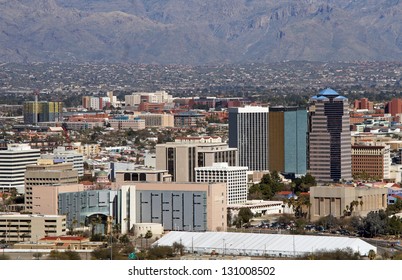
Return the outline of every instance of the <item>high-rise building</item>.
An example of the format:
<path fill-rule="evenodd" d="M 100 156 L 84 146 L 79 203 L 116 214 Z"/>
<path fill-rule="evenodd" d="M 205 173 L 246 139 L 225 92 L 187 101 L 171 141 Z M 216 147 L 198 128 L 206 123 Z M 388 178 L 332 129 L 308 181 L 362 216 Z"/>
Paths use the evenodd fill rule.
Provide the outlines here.
<path fill-rule="evenodd" d="M 40 149 L 33 149 L 27 144 L 9 144 L 6 150 L 0 150 L 0 191 L 8 191 L 14 187 L 19 193 L 24 193 L 24 177 L 27 165 L 36 164 L 38 159 L 40 158 Z"/>
<path fill-rule="evenodd" d="M 272 172 L 273 170 L 291 175 L 305 175 L 307 171 L 307 153 L 306 149 L 307 145 L 307 112 L 306 108 L 288 107 L 270 107 L 269 112 L 269 168 Z"/>
<path fill-rule="evenodd" d="M 222 142 L 221 137 L 213 137 L 208 136 L 204 137 L 192 137 L 176 138 L 175 142 L 171 142 L 156 145 L 156 169 L 163 170 L 167 170 L 172 176 L 172 181 L 177 182 L 195 182 L 195 172 L 194 168 L 198 167 L 211 166 L 215 162 L 227 162 L 231 166 L 236 166 L 237 149 L 233 148 L 229 148 L 227 144 Z"/>
<path fill-rule="evenodd" d="M 62 102 L 58 102 L 36 101 L 28 101 L 24 103 L 23 109 L 24 119 L 24 124 L 35 124 L 39 122 L 60 122 L 63 120 L 62 115 Z"/>
<path fill-rule="evenodd" d="M 269 115 L 269 111 L 268 107 L 246 106 L 247 107 L 229 108 L 229 147 L 238 149 L 238 162 L 239 166 L 247 166 L 250 171 L 262 171 L 269 170 L 269 144 L 269 129 L 268 125 Z"/>
<path fill-rule="evenodd" d="M 247 182 L 247 167 L 230 166 L 226 163 L 215 163 L 209 167 L 203 167 L 195 168 L 196 174 L 196 182 L 201 183 L 206 183 L 223 182 L 227 184 L 227 201 L 228 205 L 235 204 L 243 204 L 247 202 L 248 187 Z"/>
<path fill-rule="evenodd" d="M 313 96 L 310 100 L 309 115 L 308 140 L 308 169 L 311 175 L 315 177 L 317 181 L 328 182 L 338 182 L 343 180 L 347 181 L 352 179 L 351 168 L 351 137 L 349 115 L 349 108 L 348 99 L 340 95 L 335 91 L 328 88 L 320 92 L 317 96 Z"/>

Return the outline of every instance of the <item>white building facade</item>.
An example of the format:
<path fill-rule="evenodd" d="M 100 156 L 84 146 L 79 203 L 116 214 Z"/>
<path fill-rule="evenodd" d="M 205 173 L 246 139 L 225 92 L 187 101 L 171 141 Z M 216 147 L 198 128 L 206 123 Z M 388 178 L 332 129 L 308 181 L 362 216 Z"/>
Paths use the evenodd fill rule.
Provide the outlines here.
<path fill-rule="evenodd" d="M 40 158 L 40 149 L 33 149 L 27 144 L 9 144 L 7 150 L 0 150 L 0 191 L 8 191 L 14 187 L 19 193 L 24 193 L 24 189 L 25 185 L 24 181 L 26 168 L 27 165 L 36 164 L 38 159 Z"/>
<path fill-rule="evenodd" d="M 269 159 L 268 155 L 269 145 L 269 107 L 247 106 L 240 108 L 229 108 L 229 148 L 238 148 L 238 162 L 240 166 L 247 166 L 252 171 L 264 171 L 269 170 Z"/>
<path fill-rule="evenodd" d="M 248 189 L 247 184 L 247 175 L 248 167 L 230 166 L 229 167 L 228 163 L 213 163 L 213 165 L 208 167 L 203 167 L 195 168 L 196 176 L 196 182 L 205 182 L 209 183 L 218 182 L 223 182 L 227 184 L 227 201 L 228 205 L 235 204 L 243 204 L 247 202 Z"/>

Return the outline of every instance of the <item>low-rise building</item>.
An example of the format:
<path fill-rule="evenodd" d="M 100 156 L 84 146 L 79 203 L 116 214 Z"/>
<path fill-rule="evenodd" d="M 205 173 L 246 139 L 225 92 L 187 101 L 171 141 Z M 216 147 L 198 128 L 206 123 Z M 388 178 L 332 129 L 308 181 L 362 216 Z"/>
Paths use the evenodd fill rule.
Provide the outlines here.
<path fill-rule="evenodd" d="M 358 187 L 342 185 L 336 186 L 319 186 L 310 188 L 311 216 L 312 221 L 326 216 L 331 215 L 337 218 L 350 215 L 362 216 L 366 216 L 369 212 L 374 211 L 385 210 L 387 206 L 387 188 L 381 187 L 376 187 L 358 186 Z"/>
<path fill-rule="evenodd" d="M 57 236 L 66 234 L 66 217 L 62 215 L 37 215 L 14 213 L 4 213 L 0 215 L 0 239 L 6 242 L 12 242 L 29 241 L 34 242 L 46 236 Z"/>
<path fill-rule="evenodd" d="M 133 230 L 135 238 L 136 237 L 145 237 L 149 230 L 152 234 L 152 237 L 159 237 L 163 235 L 164 231 L 164 229 L 162 225 L 158 223 L 135 223 L 133 226 Z"/>

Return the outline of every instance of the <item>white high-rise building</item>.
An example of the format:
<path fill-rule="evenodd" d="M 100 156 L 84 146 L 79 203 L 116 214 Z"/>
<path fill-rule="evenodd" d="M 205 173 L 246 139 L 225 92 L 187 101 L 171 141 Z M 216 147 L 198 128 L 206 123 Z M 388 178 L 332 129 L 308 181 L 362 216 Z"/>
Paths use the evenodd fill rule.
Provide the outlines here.
<path fill-rule="evenodd" d="M 38 159 L 40 158 L 40 149 L 33 149 L 27 144 L 9 144 L 6 150 L 0 150 L 0 191 L 8 191 L 14 187 L 19 193 L 24 193 L 24 187 L 25 185 L 24 180 L 26 168 L 27 165 L 36 164 Z"/>
<path fill-rule="evenodd" d="M 72 163 L 73 165 L 73 170 L 75 170 L 78 172 L 78 176 L 81 177 L 84 175 L 84 165 L 83 154 L 80 153 L 74 150 L 66 150 L 65 147 L 56 147 L 58 148 L 54 149 L 52 154 L 47 154 L 41 155 L 41 158 L 46 159 L 52 159 L 57 161 L 57 160 L 68 163 Z"/>
<path fill-rule="evenodd" d="M 228 163 L 213 163 L 213 165 L 208 167 L 203 167 L 195 168 L 196 176 L 196 182 L 212 183 L 217 182 L 215 183 L 223 182 L 227 184 L 227 205 L 242 204 L 246 203 L 247 199 L 248 190 L 247 181 L 247 174 L 248 168 L 239 166 L 229 166 Z"/>
<path fill-rule="evenodd" d="M 233 108 L 229 108 L 229 148 L 238 148 L 238 160 L 239 166 L 247 166 L 250 171 L 264 171 L 269 170 L 269 159 L 268 155 L 269 145 L 269 107 L 247 106 L 245 107 Z"/>

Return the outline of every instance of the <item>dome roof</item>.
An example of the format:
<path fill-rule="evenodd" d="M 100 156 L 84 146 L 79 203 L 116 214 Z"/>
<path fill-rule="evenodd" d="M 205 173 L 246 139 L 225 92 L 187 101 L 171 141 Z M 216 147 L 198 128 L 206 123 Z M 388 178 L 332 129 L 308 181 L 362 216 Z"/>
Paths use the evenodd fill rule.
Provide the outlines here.
<path fill-rule="evenodd" d="M 326 88 L 328 89 L 325 89 L 321 91 L 320 91 L 319 95 L 326 96 L 339 96 L 339 94 L 337 92 L 330 88 Z"/>
<path fill-rule="evenodd" d="M 107 178 L 108 174 L 106 171 L 102 170 L 100 172 L 99 170 L 96 174 L 97 177 L 105 177 L 106 176 Z"/>

